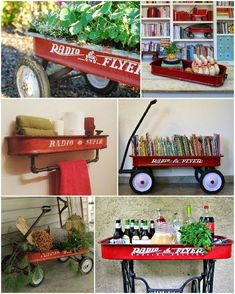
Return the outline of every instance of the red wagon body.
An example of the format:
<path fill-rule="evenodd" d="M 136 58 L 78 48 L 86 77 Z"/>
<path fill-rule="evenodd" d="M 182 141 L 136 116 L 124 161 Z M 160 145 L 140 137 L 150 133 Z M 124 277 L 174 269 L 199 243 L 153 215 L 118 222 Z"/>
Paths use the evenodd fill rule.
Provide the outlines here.
<path fill-rule="evenodd" d="M 206 254 L 202 248 L 196 249 L 192 246 L 185 246 L 180 244 L 158 245 L 127 244 L 110 244 L 109 242 L 111 238 L 108 238 L 100 241 L 101 247 L 102 258 L 106 259 L 123 260 L 199 260 L 222 259 L 227 259 L 231 257 L 232 252 L 232 248 L 233 240 L 226 240 L 226 244 L 218 244 L 213 246 L 212 250 L 207 253 Z M 225 239 L 224 237 L 215 236 L 219 238 Z"/>
<path fill-rule="evenodd" d="M 222 156 L 131 156 L 133 160 L 133 166 L 136 167 L 157 167 L 161 168 L 168 167 L 213 167 L 220 166 L 220 160 Z"/>
<path fill-rule="evenodd" d="M 195 73 L 188 72 L 184 71 L 180 71 L 170 68 L 161 67 L 162 59 L 156 59 L 150 64 L 151 66 L 151 73 L 155 75 L 158 75 L 166 77 L 180 80 L 185 81 L 201 84 L 214 87 L 218 87 L 223 85 L 225 80 L 227 76 L 226 74 L 226 70 L 227 68 L 223 65 L 219 65 L 220 71 L 218 75 L 217 76 L 213 76 Z M 183 60 L 183 69 L 185 69 L 192 66 L 192 62 L 191 61 Z"/>
<path fill-rule="evenodd" d="M 35 55 L 45 60 L 59 64 L 88 74 L 92 74 L 97 76 L 138 88 L 140 88 L 140 56 L 137 54 L 125 51 L 94 45 L 87 45 L 81 46 L 74 42 L 69 42 L 64 40 L 59 40 L 33 33 L 29 33 L 34 37 L 33 40 Z"/>

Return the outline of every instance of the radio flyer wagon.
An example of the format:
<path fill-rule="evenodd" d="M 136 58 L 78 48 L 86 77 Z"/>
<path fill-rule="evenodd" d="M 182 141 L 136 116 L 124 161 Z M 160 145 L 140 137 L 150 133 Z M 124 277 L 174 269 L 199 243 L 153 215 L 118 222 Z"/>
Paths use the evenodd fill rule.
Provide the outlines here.
<path fill-rule="evenodd" d="M 185 167 L 195 168 L 195 178 L 199 183 L 201 188 L 205 193 L 209 194 L 213 194 L 217 193 L 223 189 L 225 182 L 223 174 L 218 170 L 214 167 L 220 166 L 220 163 L 222 155 L 214 156 L 135 156 L 131 155 L 133 164 L 133 169 L 124 169 L 124 166 L 128 151 L 131 141 L 143 120 L 147 114 L 152 105 L 154 105 L 158 100 L 152 100 L 149 104 L 142 116 L 128 141 L 123 157 L 119 171 L 120 174 L 128 173 L 131 174 L 129 182 L 131 189 L 136 193 L 141 193 L 141 194 L 150 192 L 152 189 L 154 184 L 154 180 L 153 169 L 158 168 L 167 168 L 172 167 L 176 168 Z"/>
<path fill-rule="evenodd" d="M 34 55 L 42 60 L 41 64 L 35 60 L 27 58 L 21 60 L 16 69 L 16 84 L 20 97 L 50 97 L 50 84 L 65 78 L 68 73 L 74 70 L 81 72 L 75 76 L 83 74 L 89 87 L 96 93 L 106 95 L 115 90 L 119 82 L 135 88 L 140 88 L 140 58 L 139 54 L 117 49 L 109 48 L 92 44 L 88 45 L 79 45 L 78 43 L 64 39 L 57 39 L 36 33 L 28 33 L 33 37 Z M 49 61 L 63 66 L 63 68 L 49 75 L 46 72 Z"/>
<path fill-rule="evenodd" d="M 101 255 L 103 259 L 121 260 L 122 275 L 123 281 L 123 289 L 124 293 L 135 293 L 135 281 L 139 281 L 143 282 L 147 293 L 182 293 L 186 290 L 191 288 L 191 293 L 212 293 L 214 280 L 215 261 L 221 259 L 226 259 L 231 258 L 233 241 L 220 236 L 215 236 L 215 240 L 219 240 L 221 244 L 215 244 L 211 250 L 206 253 L 203 248 L 196 249 L 192 246 L 186 246 L 179 244 L 168 244 L 164 245 L 146 244 L 111 244 L 109 238 L 100 241 L 101 247 Z M 203 270 L 200 276 L 191 277 L 184 282 L 182 286 L 176 289 L 161 289 L 151 288 L 145 279 L 137 276 L 134 270 L 134 260 L 151 261 L 166 260 L 183 260 L 187 261 L 196 260 L 201 260 L 203 263 Z"/>
<path fill-rule="evenodd" d="M 11 272 L 22 272 L 27 275 L 29 271 L 33 274 L 35 272 L 36 266 L 39 263 L 50 260 L 57 260 L 60 262 L 65 262 L 71 259 L 77 262 L 79 268 L 83 274 L 88 274 L 93 268 L 93 259 L 85 255 L 89 252 L 89 248 L 81 248 L 78 250 L 65 250 L 51 249 L 46 252 L 41 252 L 34 250 L 29 252 L 27 248 L 23 249 L 21 244 L 26 241 L 32 231 L 41 218 L 47 213 L 51 211 L 51 207 L 46 205 L 41 207 L 42 211 L 40 215 L 32 225 L 27 231 L 24 236 L 22 241 L 14 244 L 12 254 L 4 257 L 2 261 L 2 271 L 4 272 L 9 265 L 13 258 L 17 258 L 15 256 L 16 251 L 20 248 L 22 252 L 21 257 L 26 256 L 30 265 L 29 267 L 20 267 L 17 263 L 12 267 Z M 30 286 L 37 287 L 43 282 L 45 275 L 43 268 L 40 268 L 40 271 L 38 272 L 36 277 L 32 276 L 30 283 Z M 61 214 L 66 207 L 65 205 L 61 210 L 59 204 L 59 199 L 63 202 L 65 201 L 57 197 L 60 217 L 60 224 L 61 222 Z M 24 227 L 27 228 L 27 226 Z"/>

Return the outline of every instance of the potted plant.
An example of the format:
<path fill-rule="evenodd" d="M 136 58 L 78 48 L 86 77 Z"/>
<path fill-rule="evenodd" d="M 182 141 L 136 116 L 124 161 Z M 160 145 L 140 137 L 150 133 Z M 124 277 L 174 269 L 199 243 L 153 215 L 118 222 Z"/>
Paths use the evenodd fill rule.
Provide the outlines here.
<path fill-rule="evenodd" d="M 173 60 L 176 59 L 176 55 L 179 50 L 179 48 L 177 47 L 175 42 L 171 42 L 168 47 L 165 48 L 164 51 L 167 55 L 167 59 L 169 60 Z"/>

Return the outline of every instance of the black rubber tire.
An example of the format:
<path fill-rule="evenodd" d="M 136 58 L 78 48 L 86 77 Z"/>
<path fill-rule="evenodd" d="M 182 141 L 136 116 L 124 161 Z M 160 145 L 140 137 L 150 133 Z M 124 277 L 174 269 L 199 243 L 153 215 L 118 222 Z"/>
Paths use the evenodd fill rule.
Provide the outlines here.
<path fill-rule="evenodd" d="M 93 259 L 90 257 L 83 257 L 79 262 L 79 267 L 82 273 L 86 275 L 90 273 L 92 271 L 94 263 Z M 83 264 L 89 260 L 91 262 L 91 266 L 89 270 L 88 271 L 84 271 L 83 268 Z"/>
<path fill-rule="evenodd" d="M 58 262 L 62 263 L 66 263 L 69 259 L 69 257 L 63 257 L 65 258 L 60 258 L 56 259 L 58 260 Z"/>
<path fill-rule="evenodd" d="M 118 86 L 118 82 L 115 82 L 110 80 L 107 86 L 103 88 L 98 88 L 93 85 L 88 78 L 86 74 L 85 73 L 84 77 L 89 88 L 94 92 L 100 95 L 107 95 L 116 90 Z"/>
<path fill-rule="evenodd" d="M 188 33 L 187 36 L 188 34 L 188 38 L 193 39 L 194 39 L 194 34 L 192 33 Z"/>
<path fill-rule="evenodd" d="M 204 172 L 200 178 L 199 182 L 200 184 L 201 189 L 206 193 L 209 194 L 215 194 L 219 192 L 223 189 L 225 182 L 225 180 L 223 174 L 219 171 L 214 168 L 213 169 L 209 169 Z M 221 185 L 217 190 L 211 191 L 205 188 L 205 187 L 203 183 L 203 181 L 206 175 L 210 174 L 211 173 L 216 173 L 221 179 Z"/>
<path fill-rule="evenodd" d="M 40 64 L 36 61 L 30 58 L 23 58 L 18 64 L 15 71 L 15 80 L 17 88 L 19 95 L 20 95 L 18 88 L 18 84 L 17 82 L 18 78 L 17 76 L 22 66 L 26 66 L 30 68 L 34 73 L 37 79 L 39 86 L 40 92 L 40 96 L 38 97 L 51 97 L 50 86 L 49 80 L 46 72 L 41 64 Z M 26 96 L 24 97 L 20 97 L 23 98 L 29 98 Z"/>
<path fill-rule="evenodd" d="M 132 173 L 129 181 L 130 186 L 133 191 L 138 194 L 145 194 L 149 193 L 152 189 L 154 185 L 154 178 L 152 170 L 146 169 L 138 169 Z M 133 182 L 135 179 L 136 175 L 140 174 L 138 173 L 144 173 L 148 175 L 151 179 L 152 182 L 150 187 L 147 190 L 143 191 L 138 190 L 134 187 Z"/>
<path fill-rule="evenodd" d="M 35 283 L 34 281 L 31 281 L 30 284 L 31 287 L 37 287 L 42 284 L 43 281 L 45 276 L 45 272 L 43 268 L 42 269 L 42 277 L 40 281 Z M 31 265 L 31 272 L 33 272 L 36 266 L 35 265 Z"/>

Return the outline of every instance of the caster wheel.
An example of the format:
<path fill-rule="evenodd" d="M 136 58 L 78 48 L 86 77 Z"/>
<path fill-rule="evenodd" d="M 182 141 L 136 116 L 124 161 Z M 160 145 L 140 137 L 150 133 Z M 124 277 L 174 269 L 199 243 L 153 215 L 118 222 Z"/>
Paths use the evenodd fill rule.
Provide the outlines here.
<path fill-rule="evenodd" d="M 90 74 L 86 74 L 85 77 L 87 84 L 91 90 L 98 94 L 108 95 L 109 94 L 117 89 L 118 83 L 105 78 L 100 77 Z"/>
<path fill-rule="evenodd" d="M 143 169 L 141 169 L 132 173 L 132 174 L 129 181 L 131 189 L 136 193 L 138 193 L 142 194 L 150 192 L 152 190 L 154 183 L 154 179 L 152 171 L 147 170 Z"/>
<path fill-rule="evenodd" d="M 21 98 L 32 98 L 45 97 L 49 97 L 51 96 L 50 91 L 50 86 L 47 74 L 43 67 L 40 64 L 33 60 L 28 58 L 23 58 L 25 59 L 21 60 L 16 69 L 16 83 L 18 92 Z"/>
<path fill-rule="evenodd" d="M 37 266 L 33 265 L 31 265 L 31 271 L 33 275 L 31 280 L 30 282 L 30 286 L 34 287 L 38 287 L 43 281 L 45 276 L 45 272 L 44 271 L 41 267 L 37 269 Z"/>
<path fill-rule="evenodd" d="M 58 261 L 58 262 L 62 263 L 66 263 L 69 259 L 69 257 L 62 257 L 57 259 Z"/>
<path fill-rule="evenodd" d="M 89 257 L 84 257 L 80 260 L 82 261 L 79 261 L 79 267 L 83 274 L 88 274 L 93 268 L 93 259 Z"/>
<path fill-rule="evenodd" d="M 204 172 L 198 169 L 195 169 L 195 173 L 194 174 L 197 181 L 199 182 L 202 174 Z"/>
<path fill-rule="evenodd" d="M 202 189 L 202 190 L 208 194 L 213 194 L 217 193 L 223 189 L 225 182 L 225 181 L 224 177 L 221 172 L 215 169 L 210 169 L 206 171 L 201 175 L 200 180 L 199 182 Z"/>

